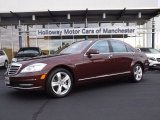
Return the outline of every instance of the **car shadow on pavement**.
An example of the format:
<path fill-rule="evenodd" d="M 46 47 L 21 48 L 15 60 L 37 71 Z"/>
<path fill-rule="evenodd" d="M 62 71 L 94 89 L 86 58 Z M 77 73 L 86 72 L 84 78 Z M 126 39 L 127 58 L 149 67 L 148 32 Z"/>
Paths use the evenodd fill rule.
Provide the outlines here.
<path fill-rule="evenodd" d="M 82 92 L 96 90 L 106 89 L 112 87 L 121 86 L 131 84 L 127 78 L 124 78 L 120 79 L 116 78 L 111 80 L 106 80 L 91 82 L 82 83 L 82 84 L 75 87 L 73 92 L 77 92 L 75 93 L 79 92 L 77 93 Z"/>
<path fill-rule="evenodd" d="M 13 90 L 9 92 L 8 91 L 8 95 L 13 98 L 17 98 L 15 99 L 19 98 L 18 99 L 33 100 L 40 100 L 49 98 L 45 93 L 44 91 L 23 91 L 17 90 Z"/>
<path fill-rule="evenodd" d="M 89 82 L 81 84 L 73 88 L 71 94 L 68 96 L 65 97 L 74 97 L 74 95 L 82 94 L 86 95 L 85 94 L 97 92 L 109 89 L 112 87 L 116 87 L 115 88 L 118 86 L 120 87 L 131 84 L 128 79 L 124 79 L 125 78 L 121 79 L 116 79 L 104 81 L 94 82 Z M 27 100 L 25 99 L 32 100 L 38 100 L 42 99 L 40 100 L 47 99 L 52 99 L 52 98 L 48 96 L 45 92 L 46 91 L 26 91 L 14 90 L 10 90 L 12 91 L 8 92 L 8 95 L 13 98 L 23 99 Z"/>

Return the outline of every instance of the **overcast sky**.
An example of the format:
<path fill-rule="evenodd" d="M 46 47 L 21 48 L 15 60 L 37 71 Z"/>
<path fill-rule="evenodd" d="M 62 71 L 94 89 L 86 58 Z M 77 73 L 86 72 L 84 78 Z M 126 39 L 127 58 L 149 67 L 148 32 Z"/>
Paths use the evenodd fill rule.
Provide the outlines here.
<path fill-rule="evenodd" d="M 0 12 L 7 12 L 11 11 L 18 12 L 37 11 L 45 11 L 49 9 L 50 10 L 79 10 L 88 8 L 89 9 L 102 9 L 125 8 L 123 7 L 130 8 L 146 8 L 150 7 L 150 8 L 154 7 L 158 7 L 159 2 L 160 0 L 0 0 Z"/>

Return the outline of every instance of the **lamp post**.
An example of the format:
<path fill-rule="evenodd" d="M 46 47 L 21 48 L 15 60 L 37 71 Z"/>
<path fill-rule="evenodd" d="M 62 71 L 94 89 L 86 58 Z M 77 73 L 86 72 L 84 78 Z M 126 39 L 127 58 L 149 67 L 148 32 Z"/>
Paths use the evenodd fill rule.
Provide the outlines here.
<path fill-rule="evenodd" d="M 22 46 L 22 37 L 21 24 L 21 20 L 19 20 L 18 30 L 19 36 L 19 48 L 23 47 Z"/>

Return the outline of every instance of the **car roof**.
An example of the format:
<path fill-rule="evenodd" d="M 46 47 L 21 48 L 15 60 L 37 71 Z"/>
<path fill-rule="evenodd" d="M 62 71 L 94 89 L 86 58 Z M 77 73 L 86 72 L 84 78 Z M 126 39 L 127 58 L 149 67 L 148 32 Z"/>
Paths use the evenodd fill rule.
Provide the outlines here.
<path fill-rule="evenodd" d="M 23 47 L 19 49 L 22 50 L 29 50 L 30 49 L 35 50 L 39 50 L 41 48 L 37 47 Z"/>

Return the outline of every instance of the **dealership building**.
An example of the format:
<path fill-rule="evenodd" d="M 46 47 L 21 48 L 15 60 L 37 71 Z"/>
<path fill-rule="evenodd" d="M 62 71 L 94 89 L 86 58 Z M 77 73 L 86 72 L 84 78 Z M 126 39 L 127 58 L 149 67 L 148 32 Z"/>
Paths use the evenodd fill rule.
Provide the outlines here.
<path fill-rule="evenodd" d="M 137 0 L 133 1 L 127 0 L 111 0 L 113 1 L 105 0 L 84 1 L 68 0 L 58 0 L 60 1 L 52 0 L 46 0 L 45 2 L 41 0 L 37 1 L 17 1 L 15 0 L 11 1 L 7 0 L 4 1 L 0 0 L 1 4 L 0 5 L 0 49 L 4 49 L 7 53 L 10 58 L 13 57 L 15 52 L 21 47 L 40 47 L 45 53 L 52 54 L 66 44 L 70 44 L 74 42 L 82 40 L 95 39 L 107 39 L 105 38 L 119 39 L 128 43 L 135 47 L 150 47 L 160 49 L 160 17 L 159 19 L 160 10 L 159 5 L 160 5 L 158 0 Z"/>

